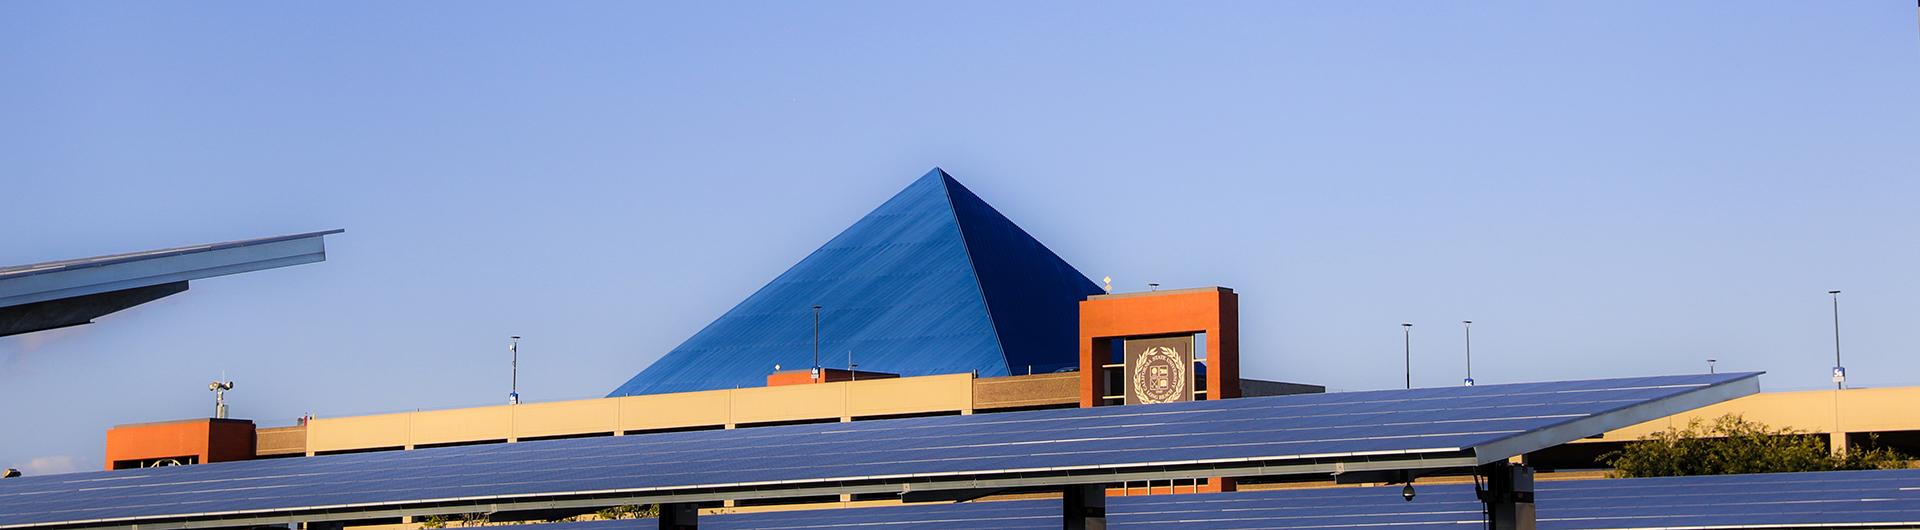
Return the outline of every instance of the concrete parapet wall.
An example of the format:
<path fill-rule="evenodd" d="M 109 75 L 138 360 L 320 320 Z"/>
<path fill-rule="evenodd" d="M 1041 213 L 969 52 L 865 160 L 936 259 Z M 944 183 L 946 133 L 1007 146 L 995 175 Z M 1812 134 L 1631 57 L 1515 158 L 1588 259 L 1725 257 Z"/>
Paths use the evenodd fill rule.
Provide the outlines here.
<path fill-rule="evenodd" d="M 737 425 L 805 421 L 844 421 L 861 417 L 973 412 L 973 377 L 967 373 L 946 375 L 837 382 L 484 407 L 331 418 L 313 418 L 303 429 L 306 455 L 438 445 L 508 441 L 530 438 L 599 435 L 621 435 L 626 433 L 705 428 L 731 428 Z"/>

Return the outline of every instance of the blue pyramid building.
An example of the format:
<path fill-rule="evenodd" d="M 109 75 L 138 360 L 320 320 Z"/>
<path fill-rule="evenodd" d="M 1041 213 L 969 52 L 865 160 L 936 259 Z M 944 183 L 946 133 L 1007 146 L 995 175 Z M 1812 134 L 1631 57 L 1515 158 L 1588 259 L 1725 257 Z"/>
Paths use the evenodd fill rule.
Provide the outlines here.
<path fill-rule="evenodd" d="M 777 364 L 786 369 L 807 369 L 813 365 L 813 305 L 822 305 L 819 333 L 820 363 L 824 368 L 845 368 L 850 350 L 860 370 L 912 376 L 973 372 L 983 377 L 1050 372 L 1077 365 L 1078 302 L 1102 290 L 1094 283 L 937 167 L 910 185 L 618 388 L 609 397 L 762 386 Z"/>

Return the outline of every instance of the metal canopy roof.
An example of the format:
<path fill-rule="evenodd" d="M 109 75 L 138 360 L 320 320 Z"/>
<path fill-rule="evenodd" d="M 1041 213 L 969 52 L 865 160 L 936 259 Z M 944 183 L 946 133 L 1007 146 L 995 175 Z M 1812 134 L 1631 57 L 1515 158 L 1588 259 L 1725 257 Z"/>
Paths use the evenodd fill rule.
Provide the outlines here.
<path fill-rule="evenodd" d="M 1286 396 L 1138 406 L 1108 407 L 527 442 L 20 478 L 0 481 L 0 528 L 95 526 L 204 527 L 452 513 L 786 497 L 838 493 L 869 493 L 1052 486 L 1157 479 L 1460 470 L 1756 392 L 1758 372 Z"/>
<path fill-rule="evenodd" d="M 344 232 L 338 229 L 325 231 L 165 249 L 0 268 L 0 336 L 18 334 L 89 323 L 92 319 L 187 290 L 190 280 L 324 261 L 324 236 Z"/>
<path fill-rule="evenodd" d="M 1873 527 L 1920 527 L 1920 469 L 1764 474 L 1661 478 L 1546 481 L 1536 483 L 1537 526 L 1540 530 L 1792 528 Z M 1481 527 L 1482 505 L 1468 484 L 1419 486 L 1415 501 L 1403 501 L 1399 487 L 1382 487 L 1273 490 L 1235 493 L 1109 497 L 1108 524 L 1113 528 L 1278 530 L 1381 527 L 1440 530 Z M 996 529 L 1059 528 L 1060 511 L 1056 500 L 1023 500 L 717 515 L 701 519 L 701 526 L 717 530 L 789 530 L 846 527 L 881 529 Z M 521 526 L 525 530 L 618 530 L 639 527 L 643 521 L 626 521 Z"/>

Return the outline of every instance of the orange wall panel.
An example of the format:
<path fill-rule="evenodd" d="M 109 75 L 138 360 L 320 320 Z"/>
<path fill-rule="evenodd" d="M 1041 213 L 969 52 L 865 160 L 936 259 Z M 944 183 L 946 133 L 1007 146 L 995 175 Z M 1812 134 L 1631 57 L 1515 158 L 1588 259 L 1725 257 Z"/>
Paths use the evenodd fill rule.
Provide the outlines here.
<path fill-rule="evenodd" d="M 1206 333 L 1208 399 L 1239 398 L 1237 293 L 1222 287 L 1092 296 L 1080 303 L 1080 399 L 1082 407 L 1095 406 L 1101 398 L 1098 386 L 1106 359 L 1095 354 L 1107 352 L 1112 341 L 1130 337 L 1171 334 Z"/>
<path fill-rule="evenodd" d="M 108 430 L 105 454 L 105 468 L 111 470 L 117 462 L 139 461 L 160 458 L 194 457 L 201 463 L 251 459 L 255 453 L 255 429 L 252 421 L 227 419 L 197 419 L 180 421 L 116 426 Z"/>

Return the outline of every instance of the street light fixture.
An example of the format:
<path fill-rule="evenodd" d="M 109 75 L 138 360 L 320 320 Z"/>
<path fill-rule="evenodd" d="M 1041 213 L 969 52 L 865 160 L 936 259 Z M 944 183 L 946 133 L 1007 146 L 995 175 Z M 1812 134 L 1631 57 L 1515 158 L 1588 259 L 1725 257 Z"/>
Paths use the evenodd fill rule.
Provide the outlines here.
<path fill-rule="evenodd" d="M 815 304 L 811 306 L 813 313 L 813 362 L 811 372 L 811 378 L 813 382 L 820 382 L 821 378 L 821 373 L 819 357 L 819 337 L 820 315 L 823 306 Z"/>
<path fill-rule="evenodd" d="M 1837 295 L 1842 292 L 1838 290 L 1832 290 L 1827 292 L 1832 298 L 1835 360 L 1832 372 L 1832 379 L 1838 389 L 1844 389 L 1846 374 L 1845 369 L 1841 362 L 1840 333 L 1840 323 L 1838 313 L 1838 306 Z"/>
<path fill-rule="evenodd" d="M 1462 322 L 1465 333 L 1466 376 L 1464 382 L 1464 386 L 1474 386 L 1475 381 L 1472 377 L 1471 368 L 1472 368 L 1471 347 L 1471 320 L 1463 320 Z"/>
<path fill-rule="evenodd" d="M 509 401 L 509 405 L 517 405 L 520 401 L 520 396 L 517 391 L 517 343 L 521 338 L 521 336 L 510 336 L 510 342 L 509 346 L 511 357 L 511 375 Z"/>
<path fill-rule="evenodd" d="M 1403 322 L 1403 336 L 1404 360 L 1406 383 L 1406 389 L 1411 389 L 1410 337 L 1411 323 Z"/>

